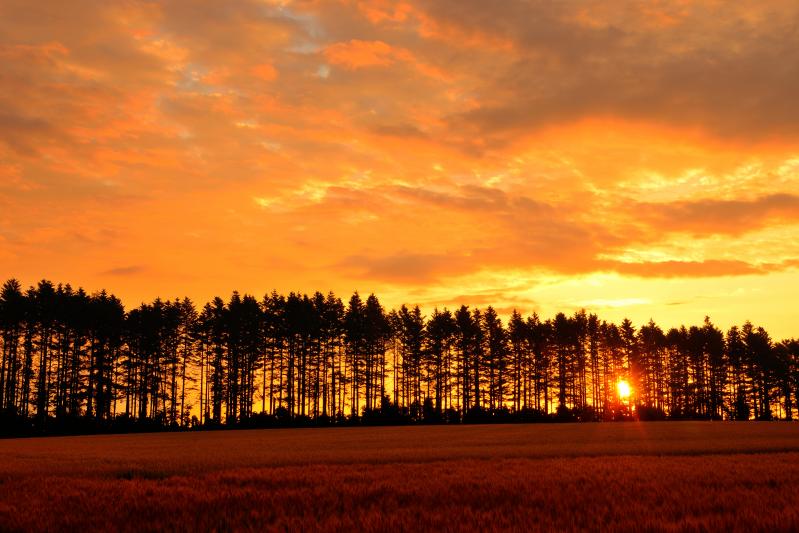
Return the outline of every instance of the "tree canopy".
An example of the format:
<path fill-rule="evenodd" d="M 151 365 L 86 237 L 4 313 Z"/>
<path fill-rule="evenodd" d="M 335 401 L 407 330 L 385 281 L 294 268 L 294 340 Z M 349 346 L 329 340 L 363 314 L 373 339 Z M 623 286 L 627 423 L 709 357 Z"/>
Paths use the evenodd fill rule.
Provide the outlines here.
<path fill-rule="evenodd" d="M 126 311 L 120 299 L 104 291 L 93 293 L 44 280 L 26 290 L 13 278 L 0 288 L 0 406 L 2 431 L 86 431 L 104 428 L 288 425 L 297 424 L 579 420 L 662 419 L 794 419 L 799 401 L 799 340 L 773 341 L 765 329 L 747 322 L 723 332 L 707 317 L 703 324 L 662 330 L 653 320 L 636 327 L 627 319 L 616 325 L 583 310 L 546 319 L 513 311 L 505 324 L 496 309 L 436 309 L 426 317 L 418 306 L 386 310 L 375 295 L 353 294 L 346 304 L 334 294 L 268 294 L 261 298 L 235 292 L 226 300 L 218 297 L 198 308 L 190 299 L 156 300 Z M 630 397 L 619 397 L 617 384 L 629 385 Z"/>

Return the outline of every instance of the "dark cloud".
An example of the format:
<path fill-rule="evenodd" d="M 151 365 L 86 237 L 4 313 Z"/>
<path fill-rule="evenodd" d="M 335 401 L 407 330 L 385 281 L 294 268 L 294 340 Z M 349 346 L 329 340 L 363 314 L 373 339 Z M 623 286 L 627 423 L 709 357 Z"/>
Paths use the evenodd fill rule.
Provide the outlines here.
<path fill-rule="evenodd" d="M 543 202 L 539 202 L 522 195 L 513 195 L 500 189 L 473 185 L 464 185 L 447 188 L 447 190 L 437 190 L 420 187 L 397 186 L 389 189 L 388 193 L 392 198 L 406 201 L 426 203 L 437 207 L 461 210 L 510 214 L 515 213 L 530 216 L 548 216 L 554 213 L 555 208 Z"/>
<path fill-rule="evenodd" d="M 372 131 L 378 134 L 392 137 L 409 138 L 415 138 L 422 139 L 427 138 L 427 135 L 414 124 L 406 123 L 400 123 L 396 124 L 390 124 L 378 125 L 370 127 Z"/>
<path fill-rule="evenodd" d="M 752 140 L 784 135 L 799 136 L 799 106 L 795 97 L 799 90 L 799 10 L 794 2 L 765 3 L 743 2 L 713 8 L 711 3 L 698 2 L 680 9 L 659 8 L 654 4 L 622 1 L 604 5 L 596 2 L 506 2 L 452 1 L 418 3 L 421 10 L 442 28 L 468 35 L 510 39 L 514 48 L 495 67 L 483 70 L 484 78 L 476 87 L 478 105 L 473 109 L 450 116 L 452 129 L 468 129 L 492 142 L 507 142 L 522 132 L 589 117 L 608 116 L 702 129 L 719 137 Z"/>
<path fill-rule="evenodd" d="M 767 225 L 799 222 L 799 196 L 781 193 L 762 196 L 750 199 L 722 200 L 708 199 L 667 203 L 635 203 L 629 213 L 660 232 L 685 232 L 702 235 L 715 234 L 738 235 L 758 230 Z"/>
<path fill-rule="evenodd" d="M 478 266 L 465 256 L 456 254 L 427 254 L 402 252 L 383 257 L 370 257 L 359 255 L 347 257 L 337 265 L 352 270 L 360 277 L 398 283 L 408 283 L 412 284 L 430 282 L 444 276 L 466 274 Z"/>
<path fill-rule="evenodd" d="M 296 43 L 307 37 L 308 28 L 297 19 L 290 16 L 290 12 L 257 0 L 243 0 L 231 3 L 208 0 L 166 0 L 161 3 L 163 17 L 161 28 L 165 34 L 186 46 L 199 64 L 215 65 L 219 64 L 228 65 L 256 60 L 260 57 L 268 57 L 275 45 Z"/>
<path fill-rule="evenodd" d="M 114 268 L 101 272 L 100 275 L 107 276 L 116 276 L 120 277 L 127 276 L 132 276 L 140 274 L 146 270 L 145 267 L 138 265 L 127 266 Z"/>
<path fill-rule="evenodd" d="M 48 121 L 42 118 L 22 114 L 14 110 L 11 105 L 3 104 L 0 100 L 0 143 L 4 143 L 21 156 L 36 156 L 42 143 L 54 138 L 64 139 L 63 133 Z"/>

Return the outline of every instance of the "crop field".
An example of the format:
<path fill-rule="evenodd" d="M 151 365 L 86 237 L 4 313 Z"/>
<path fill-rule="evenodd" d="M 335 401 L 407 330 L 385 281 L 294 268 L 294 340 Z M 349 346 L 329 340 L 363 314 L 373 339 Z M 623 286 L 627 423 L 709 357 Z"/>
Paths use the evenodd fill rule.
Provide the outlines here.
<path fill-rule="evenodd" d="M 307 531 L 528 530 L 799 530 L 799 423 L 671 423 L 564 424 L 253 430 L 17 439 L 0 441 L 0 530 L 302 530 Z"/>

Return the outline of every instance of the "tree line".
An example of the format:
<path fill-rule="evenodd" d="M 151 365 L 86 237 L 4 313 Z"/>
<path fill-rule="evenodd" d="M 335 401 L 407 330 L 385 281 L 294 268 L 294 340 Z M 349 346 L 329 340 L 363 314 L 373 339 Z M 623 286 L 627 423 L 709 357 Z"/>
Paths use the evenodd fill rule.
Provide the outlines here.
<path fill-rule="evenodd" d="M 292 425 L 300 424 L 655 419 L 794 419 L 799 401 L 799 340 L 773 341 L 765 329 L 746 323 L 723 332 L 706 317 L 704 324 L 663 330 L 653 320 L 636 328 L 629 319 L 615 325 L 583 310 L 546 319 L 513 311 L 506 324 L 492 306 L 482 309 L 435 310 L 425 317 L 418 306 L 386 310 L 373 294 L 364 300 L 356 291 L 346 303 L 332 293 L 243 295 L 236 292 L 226 301 L 218 297 L 198 308 L 190 299 L 156 300 L 126 311 L 121 300 L 105 291 L 93 293 L 44 280 L 26 290 L 13 278 L 0 289 L 0 421 L 6 432 L 29 430 L 50 431 L 100 428 Z M 620 381 L 630 385 L 629 398 L 618 393 Z"/>

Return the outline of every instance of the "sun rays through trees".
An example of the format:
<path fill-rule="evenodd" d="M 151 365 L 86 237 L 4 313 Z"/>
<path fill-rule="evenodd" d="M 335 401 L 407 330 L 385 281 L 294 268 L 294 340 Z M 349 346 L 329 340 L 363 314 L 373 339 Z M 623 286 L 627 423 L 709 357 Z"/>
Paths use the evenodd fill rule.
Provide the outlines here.
<path fill-rule="evenodd" d="M 357 292 L 345 303 L 333 294 L 269 293 L 261 299 L 236 292 L 226 301 L 218 297 L 198 308 L 191 300 L 156 300 L 126 311 L 121 301 L 105 291 L 93 294 L 45 281 L 25 290 L 12 278 L 0 290 L 0 342 L 2 346 L 0 389 L 3 431 L 90 431 L 104 428 L 319 424 L 360 422 L 370 424 L 513 421 L 655 419 L 794 419 L 799 391 L 799 341 L 774 342 L 765 330 L 748 323 L 723 333 L 707 317 L 702 325 L 663 330 L 652 321 L 637 328 L 627 319 L 616 325 L 584 311 L 547 319 L 513 312 L 505 324 L 494 308 L 435 309 L 428 317 L 417 307 L 383 308 L 375 294 L 363 299 Z"/>

